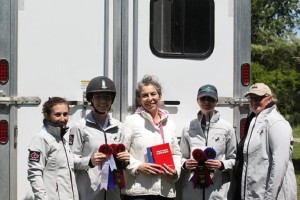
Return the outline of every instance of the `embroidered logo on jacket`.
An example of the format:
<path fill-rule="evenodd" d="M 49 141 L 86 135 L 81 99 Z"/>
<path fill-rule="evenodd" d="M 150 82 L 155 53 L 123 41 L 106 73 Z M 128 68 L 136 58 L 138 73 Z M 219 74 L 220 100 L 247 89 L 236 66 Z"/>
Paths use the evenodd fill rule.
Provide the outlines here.
<path fill-rule="evenodd" d="M 36 151 L 30 151 L 29 154 L 29 161 L 35 162 L 39 162 L 40 160 L 40 152 Z"/>
<path fill-rule="evenodd" d="M 74 135 L 69 135 L 69 145 L 73 145 L 74 139 Z"/>

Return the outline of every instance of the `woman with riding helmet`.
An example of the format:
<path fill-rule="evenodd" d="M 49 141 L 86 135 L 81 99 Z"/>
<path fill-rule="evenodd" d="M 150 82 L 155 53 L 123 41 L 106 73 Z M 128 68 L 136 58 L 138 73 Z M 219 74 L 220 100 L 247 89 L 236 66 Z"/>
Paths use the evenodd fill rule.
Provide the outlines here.
<path fill-rule="evenodd" d="M 106 154 L 99 152 L 99 147 L 103 144 L 115 144 L 119 142 L 121 122 L 108 115 L 116 95 L 115 83 L 110 79 L 104 76 L 99 76 L 92 79 L 89 83 L 86 89 L 86 95 L 87 101 L 91 103 L 92 111 L 83 118 L 78 121 L 70 130 L 70 143 L 74 156 L 75 170 L 76 178 L 80 200 L 102 199 L 105 200 L 120 200 L 120 189 L 117 187 L 108 190 L 101 186 L 101 176 L 106 176 L 101 167 L 109 160 Z M 129 162 L 129 154 L 126 152 L 120 152 L 116 156 L 120 161 Z"/>

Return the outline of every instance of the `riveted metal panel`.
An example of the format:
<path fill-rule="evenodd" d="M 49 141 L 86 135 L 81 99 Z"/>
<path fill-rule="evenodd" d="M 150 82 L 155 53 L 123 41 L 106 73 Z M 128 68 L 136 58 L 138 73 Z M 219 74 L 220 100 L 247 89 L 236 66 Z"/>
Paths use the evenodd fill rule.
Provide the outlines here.
<path fill-rule="evenodd" d="M 17 32 L 17 0 L 8 1 L 4 0 L 0 0 L 0 59 L 4 59 L 8 61 L 9 67 L 9 77 L 8 82 L 0 85 L 0 96 L 4 98 L 7 97 L 13 96 L 16 94 L 17 90 L 16 78 L 17 74 Z M 0 120 L 6 120 L 8 123 L 8 135 L 9 139 L 7 143 L 0 145 L 0 185 L 0 189 L 1 199 L 6 199 L 13 200 L 17 199 L 16 189 L 17 189 L 16 185 L 17 179 L 16 167 L 17 163 L 16 142 L 17 131 L 16 127 L 17 115 L 17 106 L 6 106 L 0 105 Z"/>

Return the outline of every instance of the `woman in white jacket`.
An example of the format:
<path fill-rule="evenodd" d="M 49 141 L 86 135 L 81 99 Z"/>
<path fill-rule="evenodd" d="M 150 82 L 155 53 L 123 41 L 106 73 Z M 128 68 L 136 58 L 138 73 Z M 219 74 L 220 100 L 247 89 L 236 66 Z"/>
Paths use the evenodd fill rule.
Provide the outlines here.
<path fill-rule="evenodd" d="M 159 108 L 159 104 L 162 96 L 161 87 L 155 78 L 151 76 L 145 76 L 138 85 L 136 92 L 137 101 L 141 105 L 134 114 L 127 117 L 124 123 L 121 140 L 130 154 L 130 162 L 125 173 L 126 187 L 122 192 L 124 195 L 124 200 L 155 200 L 174 199 L 176 194 L 175 189 L 175 182 L 178 178 L 181 166 L 180 162 L 181 158 L 181 154 L 175 132 L 175 125 L 168 117 L 168 111 Z M 172 169 L 166 165 L 161 165 L 150 163 L 147 156 L 147 148 L 156 145 L 162 144 L 165 143 L 169 143 L 172 155 L 174 161 L 175 169 Z"/>
<path fill-rule="evenodd" d="M 243 149 L 243 165 L 241 187 L 241 199 L 249 199 L 288 200 L 297 200 L 297 189 L 294 169 L 292 161 L 292 141 L 293 143 L 292 129 L 290 125 L 278 111 L 272 97 L 272 93 L 269 87 L 262 83 L 256 83 L 250 87 L 250 91 L 246 95 L 249 100 L 251 110 L 255 113 L 255 117 L 251 121 L 245 141 Z"/>
<path fill-rule="evenodd" d="M 183 185 L 182 192 L 181 200 L 192 200 L 223 199 L 221 200 L 231 199 L 229 191 L 231 180 L 232 169 L 235 163 L 236 151 L 236 136 L 232 125 L 220 117 L 220 113 L 215 109 L 218 99 L 218 95 L 216 87 L 212 85 L 204 85 L 198 89 L 197 102 L 201 110 L 197 114 L 197 118 L 191 121 L 184 127 L 181 139 L 180 148 L 183 155 L 182 164 L 183 169 L 182 172 L 186 178 L 181 181 Z M 216 154 L 214 159 L 204 159 L 202 164 L 197 162 L 193 157 L 193 152 L 196 148 L 205 151 L 207 147 L 213 148 Z M 204 177 L 200 177 L 202 174 L 197 175 L 196 170 L 203 169 L 211 171 Z M 201 180 L 199 183 L 196 179 Z M 212 179 L 212 183 L 208 181 Z"/>

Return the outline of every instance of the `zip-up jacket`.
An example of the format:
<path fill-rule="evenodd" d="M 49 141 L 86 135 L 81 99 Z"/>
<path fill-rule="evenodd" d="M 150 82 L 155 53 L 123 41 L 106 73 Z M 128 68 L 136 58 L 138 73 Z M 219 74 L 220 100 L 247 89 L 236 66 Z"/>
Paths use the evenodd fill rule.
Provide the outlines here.
<path fill-rule="evenodd" d="M 63 137 L 64 132 L 66 131 L 58 127 L 53 126 L 45 122 L 39 134 L 34 137 L 33 138 L 29 146 L 28 173 L 28 179 L 30 182 L 34 195 L 34 199 L 39 200 L 79 200 L 77 189 L 74 173 L 73 155 L 70 149 L 67 141 Z"/>
<path fill-rule="evenodd" d="M 232 125 L 228 122 L 222 119 L 219 112 L 215 111 L 209 120 L 205 120 L 205 124 L 201 126 L 201 122 L 205 117 L 200 111 L 197 116 L 197 118 L 191 121 L 184 127 L 181 139 L 180 148 L 183 156 L 182 161 L 183 166 L 186 160 L 192 158 L 192 154 L 193 150 L 199 148 L 203 150 L 207 147 L 212 147 L 216 152 L 216 159 L 221 161 L 224 166 L 224 170 L 216 170 L 212 175 L 213 184 L 204 189 L 202 188 L 194 188 L 194 184 L 191 179 L 194 173 L 187 170 L 182 170 L 185 174 L 186 179 L 182 181 L 183 183 L 182 200 L 205 199 L 220 199 L 225 200 L 229 198 L 228 193 L 232 179 L 232 170 L 235 163 L 236 153 L 236 136 Z"/>
<path fill-rule="evenodd" d="M 157 195 L 170 198 L 174 198 L 176 196 L 175 187 L 175 181 L 179 178 L 172 178 L 162 175 L 157 175 L 151 176 L 138 172 L 138 168 L 140 164 L 149 162 L 147 155 L 147 147 L 158 145 L 163 143 L 163 138 L 164 136 L 165 143 L 169 143 L 177 173 L 180 174 L 181 166 L 181 154 L 176 135 L 174 122 L 169 119 L 167 111 L 160 109 L 161 117 L 161 121 L 163 132 L 163 137 L 159 126 L 155 125 L 150 114 L 145 111 L 140 107 L 134 114 L 126 117 L 122 132 L 121 142 L 123 143 L 130 154 L 130 163 L 125 171 L 126 188 L 121 192 L 124 194 L 129 196 L 152 195 Z"/>
<path fill-rule="evenodd" d="M 120 135 L 121 122 L 113 118 L 108 115 L 108 125 L 106 128 L 102 129 L 93 118 L 92 111 L 86 117 L 81 119 L 74 124 L 70 131 L 70 145 L 74 154 L 75 172 L 76 178 L 80 199 L 81 200 L 99 199 L 108 200 L 120 200 L 120 191 L 118 187 L 116 187 L 107 191 L 103 189 L 101 191 L 99 186 L 101 177 L 101 171 L 98 166 L 92 168 L 89 164 L 91 157 L 94 153 L 98 152 L 100 146 L 105 143 L 110 144 L 115 143 L 113 144 L 119 143 Z"/>
<path fill-rule="evenodd" d="M 241 189 L 242 199 L 253 199 L 276 200 L 274 199 L 283 200 L 297 200 L 297 192 L 295 175 L 292 160 L 292 143 L 293 139 L 291 126 L 289 124 L 277 110 L 275 104 L 272 107 L 264 109 L 262 112 L 252 119 L 245 141 L 243 151 L 244 162 L 243 166 L 242 181 Z"/>

